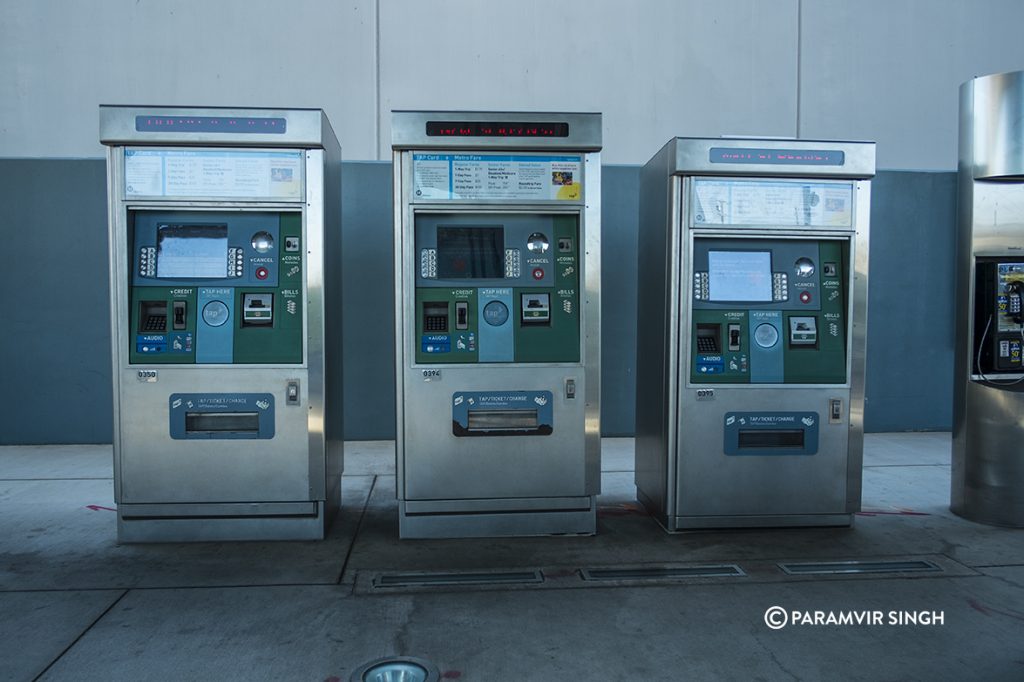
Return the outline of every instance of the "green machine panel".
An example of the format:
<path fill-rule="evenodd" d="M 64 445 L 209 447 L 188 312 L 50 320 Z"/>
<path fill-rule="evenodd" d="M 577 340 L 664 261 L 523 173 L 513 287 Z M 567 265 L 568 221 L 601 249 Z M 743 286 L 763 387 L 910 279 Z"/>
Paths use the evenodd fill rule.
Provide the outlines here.
<path fill-rule="evenodd" d="M 694 383 L 719 384 L 770 383 L 789 384 L 841 384 L 847 381 L 847 325 L 849 266 L 849 242 L 844 239 L 697 238 L 694 244 L 693 307 L 690 334 L 691 353 L 690 380 Z"/>
<path fill-rule="evenodd" d="M 578 216 L 574 215 L 542 214 L 480 214 L 419 214 L 416 220 L 416 255 L 420 263 L 415 292 L 416 318 L 416 363 L 565 362 L 580 361 Z"/>
<path fill-rule="evenodd" d="M 130 290 L 131 327 L 129 357 L 133 364 L 301 364 L 303 360 L 303 253 L 301 213 L 293 212 L 138 212 L 133 214 L 132 242 L 129 247 L 132 263 Z"/>

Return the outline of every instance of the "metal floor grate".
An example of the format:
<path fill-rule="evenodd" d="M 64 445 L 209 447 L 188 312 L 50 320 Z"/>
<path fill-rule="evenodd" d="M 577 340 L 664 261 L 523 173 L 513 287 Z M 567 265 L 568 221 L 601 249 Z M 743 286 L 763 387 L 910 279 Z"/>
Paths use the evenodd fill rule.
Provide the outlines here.
<path fill-rule="evenodd" d="M 714 565 L 683 567 L 631 568 L 615 569 L 580 569 L 580 575 L 584 581 L 656 580 L 665 579 L 715 577 L 743 577 L 747 574 L 736 564 L 724 564 Z"/>
<path fill-rule="evenodd" d="M 852 561 L 818 562 L 778 563 L 778 567 L 784 572 L 791 575 L 863 574 L 888 573 L 906 573 L 941 572 L 945 570 L 935 563 L 925 560 L 853 560 Z"/>
<path fill-rule="evenodd" d="M 448 585 L 535 584 L 541 583 L 545 580 L 540 570 L 530 571 L 494 572 L 478 572 L 410 573 L 382 574 L 375 577 L 372 584 L 374 588 L 413 587 L 439 586 Z"/>

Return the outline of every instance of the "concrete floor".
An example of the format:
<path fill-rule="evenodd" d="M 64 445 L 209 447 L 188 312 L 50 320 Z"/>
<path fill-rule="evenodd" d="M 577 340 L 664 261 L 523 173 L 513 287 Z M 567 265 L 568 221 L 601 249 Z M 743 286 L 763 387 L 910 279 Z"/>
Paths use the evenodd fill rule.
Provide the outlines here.
<path fill-rule="evenodd" d="M 418 656 L 435 662 L 446 679 L 478 680 L 831 679 L 1024 680 L 1024 531 L 993 528 L 964 521 L 948 512 L 949 434 L 871 434 L 866 438 L 863 511 L 852 528 L 703 532 L 669 536 L 636 506 L 632 481 L 632 439 L 605 439 L 598 536 L 398 542 L 392 442 L 347 443 L 342 512 L 324 542 L 117 546 L 109 446 L 3 447 L 0 459 L 0 680 L 92 680 L 165 679 L 345 681 L 359 664 L 386 655 Z M 776 631 L 765 626 L 765 610 L 774 605 L 801 611 L 883 611 L 943 612 L 942 625 L 792 625 Z M 926 559 L 942 570 L 921 574 L 893 573 L 863 576 L 788 576 L 777 567 L 779 561 L 864 559 Z M 374 579 L 399 572 L 499 572 L 541 570 L 544 580 L 538 584 L 378 587 Z M 741 576 L 583 581 L 579 569 L 677 567 L 725 563 L 739 565 Z"/>

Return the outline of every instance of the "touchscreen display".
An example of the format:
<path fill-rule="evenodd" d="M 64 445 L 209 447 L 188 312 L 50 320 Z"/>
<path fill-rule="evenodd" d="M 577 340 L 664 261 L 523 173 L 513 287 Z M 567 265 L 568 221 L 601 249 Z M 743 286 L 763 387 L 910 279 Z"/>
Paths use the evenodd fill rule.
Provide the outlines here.
<path fill-rule="evenodd" d="M 227 278 L 228 237 L 226 224 L 160 224 L 158 228 L 156 278 L 179 279 Z"/>
<path fill-rule="evenodd" d="M 504 231 L 502 226 L 454 227 L 437 226 L 437 275 L 439 279 L 500 279 L 504 277 Z"/>
<path fill-rule="evenodd" d="M 771 253 L 767 251 L 708 251 L 709 270 L 708 275 L 708 290 L 709 300 L 715 302 L 772 302 L 772 286 Z"/>

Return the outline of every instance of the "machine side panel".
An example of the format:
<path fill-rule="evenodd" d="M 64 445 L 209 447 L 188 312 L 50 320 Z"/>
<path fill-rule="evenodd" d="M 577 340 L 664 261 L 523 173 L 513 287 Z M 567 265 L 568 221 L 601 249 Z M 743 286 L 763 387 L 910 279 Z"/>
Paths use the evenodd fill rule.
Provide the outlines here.
<path fill-rule="evenodd" d="M 667 411 L 670 380 L 668 375 L 669 353 L 675 350 L 668 347 L 669 323 L 672 318 L 669 310 L 670 272 L 674 266 L 671 233 L 674 228 L 670 221 L 671 186 L 679 181 L 667 174 L 669 150 L 665 147 L 641 169 L 640 186 L 638 250 L 637 317 L 635 482 L 641 497 L 651 505 L 651 511 L 664 519 L 668 509 L 669 452 Z"/>
<path fill-rule="evenodd" d="M 325 118 L 324 124 L 329 134 L 325 134 L 323 194 L 324 198 L 323 279 L 324 335 L 323 358 L 325 379 L 324 404 L 324 435 L 326 451 L 326 495 L 329 515 L 331 504 L 340 505 L 340 482 L 344 467 L 343 350 L 342 301 L 342 264 L 341 149 Z M 311 462 L 311 472 L 316 465 Z M 337 494 L 331 492 L 336 486 Z"/>
<path fill-rule="evenodd" d="M 601 273 L 602 264 L 601 233 L 602 228 L 601 213 L 601 156 L 599 150 L 584 154 L 584 175 L 588 184 L 585 194 L 586 203 L 582 215 L 582 250 L 577 259 L 580 265 L 584 292 L 582 311 L 583 356 L 584 376 L 583 394 L 584 402 L 584 488 L 588 496 L 597 496 L 601 491 L 601 375 L 602 354 L 601 337 L 602 332 Z M 568 386 L 568 378 L 563 374 L 562 385 L 564 391 Z M 595 513 L 594 522 L 596 530 L 596 498 L 592 497 Z"/>
<path fill-rule="evenodd" d="M 864 418 L 866 394 L 867 331 L 870 237 L 871 181 L 857 181 L 855 185 L 855 233 L 848 261 L 852 269 L 852 281 L 847 308 L 852 322 L 849 326 L 849 405 L 847 409 L 849 429 L 847 472 L 847 513 L 854 513 L 861 510 L 863 467 Z"/>

